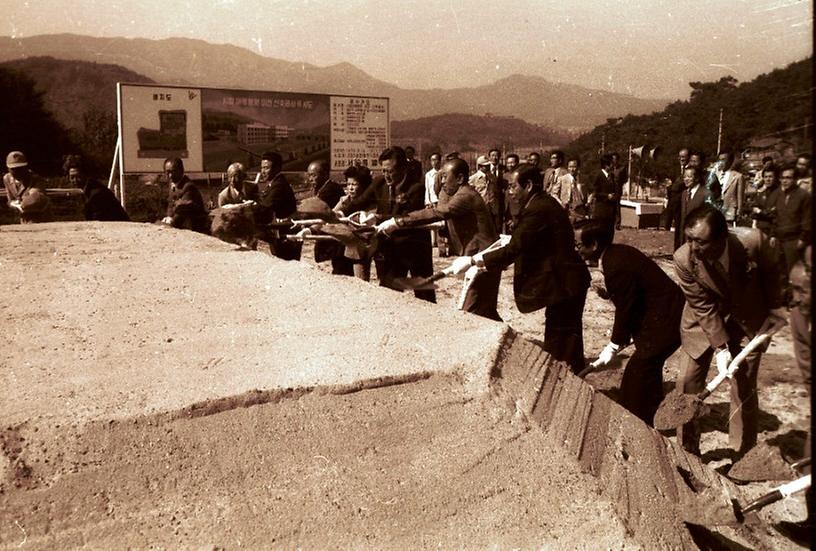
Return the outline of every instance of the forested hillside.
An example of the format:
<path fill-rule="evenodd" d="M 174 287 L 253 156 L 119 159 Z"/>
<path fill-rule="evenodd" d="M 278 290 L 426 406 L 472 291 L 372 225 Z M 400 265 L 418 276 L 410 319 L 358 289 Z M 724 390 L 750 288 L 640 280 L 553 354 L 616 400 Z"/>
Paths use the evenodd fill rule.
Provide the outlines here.
<path fill-rule="evenodd" d="M 523 146 L 555 145 L 568 143 L 572 136 L 565 131 L 529 123 L 515 117 L 495 116 L 481 116 L 466 114 L 447 114 L 405 121 L 393 121 L 391 125 L 392 140 L 398 144 L 422 145 L 424 151 L 440 150 L 445 151 L 466 151 L 474 149 L 479 151 L 495 146 L 510 151 Z"/>
<path fill-rule="evenodd" d="M 5 99 L 2 109 L 21 126 L 13 133 L 4 132 L 2 142 L 10 147 L 24 149 L 36 164 L 39 171 L 48 174 L 59 174 L 63 154 L 82 152 L 91 171 L 103 175 L 110 167 L 116 141 L 117 126 L 116 117 L 116 82 L 151 83 L 148 78 L 118 66 L 80 61 L 66 61 L 44 56 L 12 61 L 0 64 L 5 86 L 0 92 Z M 22 114 L 43 109 L 51 122 L 48 131 L 37 122 L 43 117 L 34 119 Z"/>
<path fill-rule="evenodd" d="M 662 146 L 664 153 L 652 166 L 652 174 L 673 173 L 676 160 L 676 152 L 683 146 L 701 150 L 712 156 L 717 150 L 719 111 L 723 108 L 723 133 L 721 149 L 739 152 L 745 149 L 752 139 L 775 135 L 791 140 L 798 149 L 810 150 L 812 146 L 812 132 L 808 131 L 806 140 L 804 126 L 812 123 L 812 57 L 760 76 L 749 82 L 739 83 L 731 77 L 724 77 L 715 82 L 692 82 L 690 99 L 672 103 L 662 111 L 654 114 L 611 119 L 571 143 L 568 148 L 569 154 L 578 155 L 585 161 L 585 171 L 596 168 L 599 150 L 603 141 L 607 152 L 618 151 L 625 157 L 629 145 L 636 147 L 641 145 Z"/>

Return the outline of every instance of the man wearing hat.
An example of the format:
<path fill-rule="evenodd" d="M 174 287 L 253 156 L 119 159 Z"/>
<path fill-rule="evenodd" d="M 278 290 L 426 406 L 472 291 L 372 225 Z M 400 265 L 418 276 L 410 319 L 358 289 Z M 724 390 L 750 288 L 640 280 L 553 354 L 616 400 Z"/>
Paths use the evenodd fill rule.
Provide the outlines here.
<path fill-rule="evenodd" d="M 30 223 L 50 221 L 51 215 L 50 202 L 42 188 L 34 186 L 34 174 L 29 170 L 26 156 L 21 151 L 12 151 L 7 155 L 6 165 L 10 172 L 4 175 L 3 180 L 7 195 L 8 206 L 20 213 L 21 223 Z"/>

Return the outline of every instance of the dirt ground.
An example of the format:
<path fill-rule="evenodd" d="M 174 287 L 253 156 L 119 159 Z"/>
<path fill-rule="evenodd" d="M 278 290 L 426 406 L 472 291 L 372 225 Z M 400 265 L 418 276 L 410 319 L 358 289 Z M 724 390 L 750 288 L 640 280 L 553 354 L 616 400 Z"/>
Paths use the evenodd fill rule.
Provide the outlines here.
<path fill-rule="evenodd" d="M 35 490 L 13 492 L 2 505 L 3 515 L 18 524 L 3 529 L 0 549 L 124 548 L 191 549 L 355 549 L 502 548 L 639 549 L 607 503 L 599 499 L 596 479 L 575 469 L 574 461 L 506 408 L 487 398 L 475 400 L 462 394 L 461 382 L 439 375 L 424 381 L 341 395 L 314 395 L 191 419 L 144 418 L 113 429 L 105 426 L 89 428 L 81 439 L 87 444 L 105 438 L 105 448 L 91 447 L 84 459 L 88 466 Z"/>
<path fill-rule="evenodd" d="M 485 392 L 506 327 L 350 279 L 337 280 L 304 263 L 284 262 L 197 234 L 143 224 L 72 223 L 0 227 L 1 318 L 7 331 L 0 361 L 0 549 L 96 549 L 371 548 L 389 549 L 459 547 L 639 548 L 607 500 L 601 499 L 597 478 L 582 472 L 576 461 L 508 405 Z"/>
<path fill-rule="evenodd" d="M 759 374 L 760 426 L 759 440 L 779 449 L 783 457 L 791 461 L 802 457 L 806 434 L 810 427 L 811 401 L 794 360 L 790 329 L 786 328 L 774 336 L 768 351 L 763 357 Z M 705 402 L 711 406 L 711 415 L 704 419 L 701 446 L 702 460 L 726 475 L 732 461 L 728 444 L 728 387 L 726 381 Z M 584 331 L 585 355 L 589 361 L 594 360 L 608 341 L 614 317 L 614 308 L 611 302 L 601 298 L 590 289 L 584 312 Z M 675 280 L 672 265 L 673 235 L 670 231 L 625 228 L 616 233 L 615 242 L 632 245 L 650 256 Z M 498 311 L 504 321 L 525 336 L 543 341 L 543 311 L 522 315 L 515 306 L 512 294 L 512 267 L 504 272 L 499 294 Z M 625 363 L 632 351 L 624 350 L 610 365 L 587 375 L 586 380 L 612 398 L 616 398 Z M 774 519 L 796 521 L 805 518 L 804 499 L 800 495 L 777 503 L 765 509 Z M 448 278 L 438 282 L 437 301 L 442 308 L 454 308 L 461 288 L 461 279 Z M 668 360 L 664 373 L 664 393 L 670 392 L 678 375 L 679 351 Z M 746 484 L 744 489 L 751 498 L 758 497 L 785 481 Z M 452 259 L 439 257 L 435 248 L 434 265 L 437 270 L 447 266 Z M 596 268 L 590 268 L 593 283 L 603 284 L 603 274 Z M 717 372 L 713 367 L 709 373 L 709 381 Z M 313 258 L 310 253 L 303 252 L 307 261 Z M 328 264 L 319 264 L 320 269 L 329 269 Z M 674 437 L 670 431 L 667 436 Z"/>
<path fill-rule="evenodd" d="M 24 228 L 28 246 L 20 246 L 7 228 L 0 228 L 0 264 L 5 274 L 0 310 L 10 344 L 0 351 L 0 387 L 11 400 L 0 400 L 0 549 L 107 548 L 207 549 L 248 548 L 487 548 L 628 549 L 641 547 L 600 494 L 598 479 L 583 473 L 572 457 L 494 397 L 472 392 L 474 372 L 486 373 L 504 326 L 465 315 L 451 315 L 461 283 L 454 278 L 441 281 L 436 307 L 357 281 L 326 278 L 327 262 L 312 270 L 312 247 L 304 249 L 304 263 L 283 263 L 190 233 L 180 240 L 174 230 L 133 224 L 117 226 L 115 239 L 101 225 L 75 224 L 52 236 L 46 227 Z M 790 448 L 800 444 L 810 406 L 791 361 L 790 335 L 778 336 L 761 376 L 762 440 Z M 612 322 L 612 306 L 591 293 L 585 311 L 587 357 L 593 359 L 604 345 Z M 725 466 L 725 391 L 717 391 L 703 442 L 704 459 L 716 467 Z M 510 269 L 503 277 L 498 311 L 510 326 L 533 339 L 543 338 L 543 311 L 523 316 L 514 308 Z M 667 267 L 669 233 L 622 231 L 620 239 L 632 239 Z M 591 384 L 613 396 L 622 371 L 614 366 L 589 376 Z M 774 505 L 775 519 L 798 520 L 805 516 L 801 498 Z M 667 383 L 674 379 L 678 363 L 674 357 L 665 371 Z M 347 385 L 385 373 L 375 386 Z M 772 485 L 764 483 L 746 486 L 758 496 Z M 450 259 L 436 259 L 439 268 Z"/>

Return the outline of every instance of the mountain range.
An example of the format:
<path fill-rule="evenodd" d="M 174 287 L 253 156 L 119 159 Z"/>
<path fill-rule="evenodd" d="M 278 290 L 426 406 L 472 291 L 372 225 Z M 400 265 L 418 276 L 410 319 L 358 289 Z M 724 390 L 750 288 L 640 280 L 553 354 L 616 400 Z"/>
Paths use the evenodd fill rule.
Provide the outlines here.
<path fill-rule="evenodd" d="M 452 113 L 517 117 L 535 124 L 578 130 L 589 129 L 611 118 L 634 114 L 646 114 L 660 110 L 668 103 L 663 100 L 645 99 L 567 84 L 555 83 L 539 77 L 514 75 L 484 86 L 469 88 L 419 90 L 402 88 L 374 78 L 352 64 L 344 63 L 324 67 L 264 57 L 249 50 L 228 44 L 214 44 L 189 38 L 151 39 L 104 38 L 67 34 L 57 34 L 20 38 L 0 37 L 0 62 L 42 56 L 120 66 L 149 80 L 164 84 L 373 96 L 383 96 L 391 98 L 391 120 L 403 120 Z"/>

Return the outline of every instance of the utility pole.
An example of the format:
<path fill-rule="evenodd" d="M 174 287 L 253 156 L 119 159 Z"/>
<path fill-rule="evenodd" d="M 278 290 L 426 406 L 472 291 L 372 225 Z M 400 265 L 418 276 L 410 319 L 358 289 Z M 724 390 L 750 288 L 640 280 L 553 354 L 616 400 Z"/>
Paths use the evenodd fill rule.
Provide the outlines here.
<path fill-rule="evenodd" d="M 717 143 L 717 156 L 719 156 L 721 148 L 721 143 L 723 123 L 723 108 L 720 108 L 719 113 L 719 123 Z"/>

